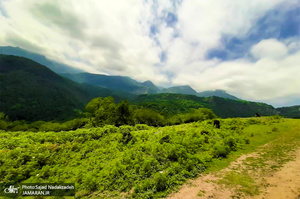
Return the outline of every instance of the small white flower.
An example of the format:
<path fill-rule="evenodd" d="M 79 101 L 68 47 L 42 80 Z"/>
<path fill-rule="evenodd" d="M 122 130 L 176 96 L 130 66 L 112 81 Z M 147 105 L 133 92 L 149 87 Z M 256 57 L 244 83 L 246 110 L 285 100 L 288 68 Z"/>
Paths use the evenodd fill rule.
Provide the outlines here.
<path fill-rule="evenodd" d="M 39 176 L 39 174 L 35 175 L 38 176 Z"/>

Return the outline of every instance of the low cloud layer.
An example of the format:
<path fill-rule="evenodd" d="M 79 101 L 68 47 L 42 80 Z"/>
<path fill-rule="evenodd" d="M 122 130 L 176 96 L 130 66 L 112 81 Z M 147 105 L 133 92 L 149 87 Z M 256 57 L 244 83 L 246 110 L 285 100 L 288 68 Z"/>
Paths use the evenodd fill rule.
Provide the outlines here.
<path fill-rule="evenodd" d="M 27 50 L 43 54 L 49 58 L 92 73 L 101 73 L 115 75 L 126 75 L 141 81 L 150 80 L 157 84 L 165 86 L 188 84 L 198 91 L 222 89 L 243 99 L 268 102 L 276 106 L 289 105 L 300 103 L 299 89 L 300 85 L 300 5 L 300 0 L 285 1 L 281 0 L 247 0 L 243 1 L 227 0 L 196 1 L 190 0 L 173 0 L 151 1 L 132 0 L 124 1 L 113 1 L 39 0 L 1 0 L 0 5 L 0 45 L 18 46 Z"/>

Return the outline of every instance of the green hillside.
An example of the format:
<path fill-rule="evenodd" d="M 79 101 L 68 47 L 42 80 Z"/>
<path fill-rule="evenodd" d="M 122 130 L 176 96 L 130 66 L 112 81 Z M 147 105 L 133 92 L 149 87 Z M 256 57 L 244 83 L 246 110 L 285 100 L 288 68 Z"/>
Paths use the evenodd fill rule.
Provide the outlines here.
<path fill-rule="evenodd" d="M 154 83 L 149 80 L 142 83 L 142 85 L 146 86 L 148 89 L 148 94 L 153 94 L 162 92 L 161 91 Z"/>
<path fill-rule="evenodd" d="M 198 92 L 197 96 L 202 97 L 211 97 L 213 96 L 225 98 L 236 100 L 238 100 L 240 99 L 236 97 L 227 93 L 226 91 L 222 90 L 216 90 L 214 91 L 208 91 Z"/>
<path fill-rule="evenodd" d="M 276 109 L 280 114 L 281 115 L 285 117 L 292 118 L 300 118 L 300 105 L 296 105 L 298 106 L 284 107 L 278 108 Z"/>
<path fill-rule="evenodd" d="M 29 121 L 44 120 L 64 120 L 69 118 L 75 116 L 77 111 L 82 109 L 88 101 L 89 102 L 92 98 L 102 96 L 114 96 L 116 100 L 120 100 L 121 98 L 132 97 L 132 95 L 119 92 L 114 92 L 110 90 L 98 87 L 89 86 L 85 85 L 81 85 L 58 75 L 46 67 L 28 59 L 9 55 L 0 55 L 0 108 L 0 112 L 4 112 L 11 120 L 25 120 Z"/>
<path fill-rule="evenodd" d="M 273 106 L 262 103 L 252 102 L 240 100 L 234 100 L 217 97 L 213 97 L 205 98 L 199 97 L 192 95 L 170 94 L 155 94 L 151 95 L 140 95 L 132 102 L 136 105 L 152 109 L 164 115 L 172 115 L 180 113 L 189 111 L 191 109 L 203 108 L 207 108 L 212 109 L 214 113 L 220 117 L 224 118 L 233 117 L 249 117 L 254 116 L 256 112 L 262 115 L 273 115 L 277 113 Z"/>
<path fill-rule="evenodd" d="M 67 73 L 69 74 L 60 74 L 76 82 L 81 83 L 85 83 L 90 85 L 99 86 L 110 89 L 112 89 L 124 92 L 128 92 L 134 94 L 150 94 L 157 93 L 160 91 L 159 90 L 152 82 L 148 81 L 141 83 L 128 77 L 122 76 L 110 76 L 99 74 L 83 73 L 79 73 L 73 74 Z"/>
<path fill-rule="evenodd" d="M 193 95 L 197 95 L 197 93 L 194 89 L 187 85 L 183 85 L 185 86 L 176 86 L 168 88 L 162 90 L 162 93 L 175 93 L 182 94 Z"/>

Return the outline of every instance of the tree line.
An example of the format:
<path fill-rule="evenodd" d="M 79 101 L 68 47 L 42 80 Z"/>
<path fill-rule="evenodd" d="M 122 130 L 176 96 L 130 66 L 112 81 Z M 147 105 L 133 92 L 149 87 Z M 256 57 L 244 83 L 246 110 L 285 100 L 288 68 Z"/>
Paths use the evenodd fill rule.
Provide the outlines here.
<path fill-rule="evenodd" d="M 83 127 L 99 127 L 107 125 L 113 125 L 118 127 L 124 125 L 130 125 L 143 124 L 156 127 L 161 126 L 174 125 L 198 121 L 202 121 L 208 119 L 212 119 L 217 117 L 212 110 L 206 108 L 192 109 L 188 112 L 165 117 L 156 111 L 151 109 L 142 107 L 143 106 L 132 105 L 126 100 L 124 100 L 119 103 L 115 103 L 113 97 L 100 97 L 92 99 L 86 106 L 84 110 L 77 118 L 64 122 L 59 122 L 51 121 L 53 122 L 38 121 L 30 123 L 23 121 L 9 121 L 8 117 L 4 114 L 0 112 L 0 129 L 12 131 L 63 131 L 74 130 Z"/>

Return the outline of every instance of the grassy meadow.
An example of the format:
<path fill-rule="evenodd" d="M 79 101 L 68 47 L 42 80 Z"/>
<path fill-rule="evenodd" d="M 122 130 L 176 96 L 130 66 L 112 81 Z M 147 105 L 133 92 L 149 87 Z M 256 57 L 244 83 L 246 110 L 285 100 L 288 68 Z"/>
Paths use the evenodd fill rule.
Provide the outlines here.
<path fill-rule="evenodd" d="M 83 128 L 72 131 L 50 132 L 41 132 L 19 131 L 15 132 L 5 131 L 0 131 L 0 182 L 15 183 L 46 182 L 55 182 L 76 183 L 76 198 L 159 198 L 167 195 L 191 178 L 195 178 L 200 174 L 219 170 L 228 166 L 230 162 L 236 159 L 242 154 L 253 152 L 266 143 L 272 143 L 269 152 L 265 154 L 265 159 L 273 159 L 279 164 L 272 169 L 277 168 L 290 158 L 286 153 L 294 148 L 300 142 L 300 134 L 299 130 L 300 120 L 292 119 L 286 119 L 276 116 L 268 116 L 270 117 L 221 119 L 221 129 L 213 127 L 213 120 L 163 127 L 152 127 L 142 124 L 131 126 L 123 126 L 117 127 L 110 125 L 94 128 Z M 246 183 L 245 186 L 251 185 L 251 179 L 228 174 L 221 183 L 225 183 L 229 186 L 235 183 Z M 260 167 L 264 162 L 263 158 L 248 162 L 253 167 Z M 241 178 L 242 182 L 235 181 Z M 244 181 L 248 179 L 249 183 Z"/>

